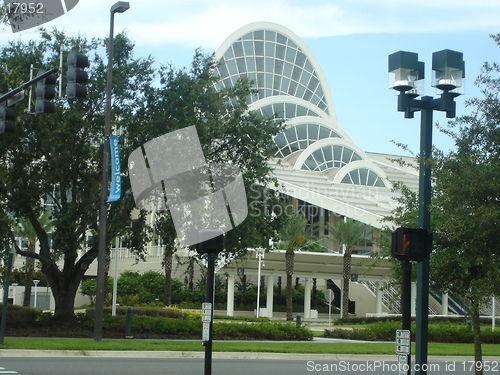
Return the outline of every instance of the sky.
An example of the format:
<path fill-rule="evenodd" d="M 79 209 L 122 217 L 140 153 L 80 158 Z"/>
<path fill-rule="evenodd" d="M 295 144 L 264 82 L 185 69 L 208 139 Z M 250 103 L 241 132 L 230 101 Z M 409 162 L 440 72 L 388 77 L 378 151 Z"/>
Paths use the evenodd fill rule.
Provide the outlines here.
<path fill-rule="evenodd" d="M 431 85 L 431 57 L 433 52 L 448 49 L 463 52 L 466 70 L 465 94 L 457 98 L 457 116 L 464 115 L 473 110 L 465 105 L 466 100 L 482 95 L 474 83 L 484 62 L 500 62 L 500 49 L 488 35 L 500 33 L 500 0 L 421 0 L 412 2 L 397 0 L 257 0 L 243 2 L 231 0 L 131 0 L 129 10 L 122 14 L 115 14 L 115 33 L 126 31 L 131 40 L 135 42 L 135 57 L 152 56 L 158 64 L 170 64 L 179 69 L 190 65 L 196 48 L 202 48 L 206 54 L 214 52 L 230 34 L 246 24 L 259 21 L 275 22 L 290 29 L 306 43 L 318 61 L 326 77 L 333 98 L 338 124 L 363 151 L 401 155 L 408 155 L 419 150 L 420 113 L 416 113 L 414 119 L 405 119 L 403 113 L 397 112 L 397 95 L 389 87 L 387 64 L 388 55 L 399 50 L 415 52 L 426 65 L 425 95 L 438 97 Z M 48 29 L 55 27 L 71 35 L 83 34 L 89 37 L 106 37 L 109 33 L 110 9 L 116 0 L 79 0 L 79 4 L 66 14 L 42 26 Z M 26 41 L 37 37 L 36 28 L 13 34 L 7 27 L 0 32 L 0 45 L 18 37 Z M 453 148 L 453 142 L 434 127 L 433 144 L 443 151 Z M 434 121 L 444 126 L 448 121 L 443 112 L 434 112 Z M 396 143 L 408 144 L 408 150 L 401 149 Z"/>

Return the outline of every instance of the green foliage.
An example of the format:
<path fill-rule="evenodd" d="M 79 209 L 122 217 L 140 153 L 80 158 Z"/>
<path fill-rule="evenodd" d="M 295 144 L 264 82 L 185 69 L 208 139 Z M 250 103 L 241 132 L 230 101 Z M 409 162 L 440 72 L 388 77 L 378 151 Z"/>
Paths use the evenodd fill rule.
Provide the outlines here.
<path fill-rule="evenodd" d="M 31 324 L 35 324 L 41 321 L 45 315 L 41 309 L 9 304 L 7 308 L 7 319 L 8 327 L 22 327 Z M 0 304 L 0 310 L 4 307 Z M 1 322 L 1 316 L 0 319 Z"/>
<path fill-rule="evenodd" d="M 360 222 L 351 219 L 344 220 L 340 220 L 333 225 L 328 225 L 328 230 L 332 237 L 336 239 L 340 243 L 345 245 L 346 249 L 345 251 L 350 253 L 354 250 L 354 246 L 362 239 L 365 234 L 366 226 Z"/>
<path fill-rule="evenodd" d="M 312 340 L 312 332 L 309 330 L 303 327 L 298 328 L 295 323 L 287 322 L 266 322 L 262 323 L 242 323 L 238 324 L 220 323 L 214 323 L 214 339 L 242 339 L 257 338 L 265 340 Z"/>
<path fill-rule="evenodd" d="M 134 335 L 140 334 L 141 337 L 157 337 L 200 338 L 202 326 L 200 313 L 174 308 L 159 309 L 133 308 L 132 331 Z M 214 339 L 254 339 L 277 340 L 312 340 L 312 332 L 305 327 L 297 328 L 294 323 L 278 322 L 271 322 L 262 319 L 257 322 L 214 323 Z M 110 309 L 105 309 L 105 315 L 103 324 L 105 332 L 123 332 L 125 324 L 125 316 L 127 309 L 119 308 L 115 317 L 110 316 Z M 85 323 L 89 328 L 93 327 L 94 309 L 88 309 L 84 319 Z"/>
<path fill-rule="evenodd" d="M 89 55 L 90 62 L 87 99 L 69 101 L 56 99 L 56 110 L 54 114 L 39 117 L 26 113 L 27 99 L 17 104 L 16 132 L 0 137 L 0 251 L 7 251 L 13 234 L 8 221 L 10 216 L 28 219 L 37 230 L 40 252 L 30 254 L 17 248 L 18 254 L 37 258 L 56 298 L 56 317 L 67 320 L 74 318 L 71 309 L 77 289 L 89 266 L 97 256 L 98 221 L 101 173 L 102 137 L 105 110 L 106 62 L 107 39 L 87 39 L 81 35 L 71 37 L 56 29 L 49 31 L 40 29 L 40 37 L 26 42 L 20 40 L 7 42 L 0 50 L 0 91 L 6 92 L 27 81 L 32 63 L 37 70 L 58 66 L 61 47 Z M 234 88 L 215 90 L 213 71 L 217 63 L 199 50 L 195 52 L 191 68 L 179 70 L 169 65 L 154 67 L 152 57 L 134 58 L 134 43 L 123 32 L 114 37 L 112 124 L 123 132 L 120 147 L 124 161 L 135 148 L 156 137 L 192 125 L 196 125 L 206 160 L 211 163 L 232 163 L 240 167 L 247 187 L 254 183 L 268 183 L 270 168 L 267 161 L 272 155 L 273 136 L 281 132 L 282 124 L 249 111 L 246 99 L 253 91 L 249 80 L 240 80 Z M 144 257 L 145 246 L 152 234 L 144 209 L 132 220 L 130 214 L 135 205 L 127 173 L 122 176 L 122 198 L 111 206 L 108 218 L 107 236 L 110 241 L 120 232 L 123 244 L 139 259 Z M 255 215 L 227 234 L 225 241 L 227 251 L 236 252 L 267 243 L 274 229 L 272 216 Z M 40 228 L 38 214 L 43 212 L 47 198 L 51 205 L 52 230 Z M 171 224 L 164 221 L 156 226 L 172 254 L 173 233 Z M 153 301 L 158 293 L 157 286 L 150 288 L 125 293 L 139 296 L 140 302 Z M 92 234 L 90 243 L 85 243 L 88 232 Z"/>
<path fill-rule="evenodd" d="M 380 318 L 351 318 L 335 321 L 335 324 L 351 324 L 362 323 L 367 325 L 361 328 L 336 328 L 329 330 L 325 330 L 324 337 L 340 338 L 345 339 L 354 339 L 374 341 L 394 341 L 396 330 L 401 329 L 401 322 L 400 318 L 394 318 L 386 319 L 381 321 Z M 474 334 L 464 321 L 464 318 L 443 318 L 439 319 L 432 319 L 429 328 L 429 342 L 442 343 L 472 343 L 474 339 Z M 500 344 L 500 331 L 492 332 L 490 326 L 484 326 L 481 333 L 483 342 Z M 414 340 L 415 324 L 413 321 L 411 330 L 412 332 L 412 340 Z M 491 323 L 486 318 L 484 324 Z"/>

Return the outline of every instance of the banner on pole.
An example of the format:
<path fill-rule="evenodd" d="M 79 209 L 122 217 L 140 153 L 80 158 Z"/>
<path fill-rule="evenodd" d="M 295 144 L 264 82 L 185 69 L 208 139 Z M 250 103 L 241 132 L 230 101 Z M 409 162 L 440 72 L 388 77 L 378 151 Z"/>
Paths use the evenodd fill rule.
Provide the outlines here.
<path fill-rule="evenodd" d="M 107 202 L 114 202 L 121 198 L 121 175 L 120 164 L 119 147 L 118 136 L 109 136 L 110 144 L 111 166 L 111 185 L 108 200 Z"/>

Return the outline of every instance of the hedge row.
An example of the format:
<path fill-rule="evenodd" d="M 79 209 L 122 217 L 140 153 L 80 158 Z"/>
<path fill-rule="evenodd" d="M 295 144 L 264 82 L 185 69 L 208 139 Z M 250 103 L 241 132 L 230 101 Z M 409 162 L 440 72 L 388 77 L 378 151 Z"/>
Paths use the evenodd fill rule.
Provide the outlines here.
<path fill-rule="evenodd" d="M 324 337 L 348 339 L 366 340 L 371 341 L 393 341 L 395 338 L 395 333 L 397 329 L 401 329 L 401 321 L 391 320 L 374 322 L 365 327 L 349 329 L 341 328 L 337 328 L 329 330 L 325 330 Z M 448 324 L 429 324 L 429 342 L 452 343 L 473 343 L 473 333 L 466 325 Z M 482 343 L 500 344 L 500 332 L 491 332 L 491 328 L 487 327 L 483 327 L 481 331 L 482 339 Z M 415 327 L 413 323 L 412 328 L 412 340 L 414 340 Z"/>
<path fill-rule="evenodd" d="M 312 340 L 313 336 L 311 331 L 303 327 L 297 327 L 295 323 L 291 322 L 216 322 L 213 324 L 214 334 L 214 339 L 239 339 L 288 340 Z M 200 320 L 186 319 L 180 319 L 158 316 L 155 317 L 146 315 L 133 315 L 131 332 L 134 337 L 149 338 L 174 338 L 201 339 L 202 333 L 202 325 Z M 112 334 L 118 332 L 124 332 L 126 317 L 123 315 L 111 316 L 106 314 L 103 319 L 103 327 L 104 333 Z M 93 327 L 93 316 L 89 315 L 85 320 L 88 327 Z"/>
<path fill-rule="evenodd" d="M 357 317 L 343 318 L 337 319 L 332 321 L 334 325 L 342 325 L 365 324 L 369 324 L 384 321 L 394 321 L 401 322 L 401 316 L 383 316 L 381 317 Z M 451 324 L 466 324 L 469 319 L 463 316 L 429 316 L 429 323 L 434 324 L 440 323 Z M 481 324 L 491 324 L 491 318 L 481 317 L 480 320 Z M 500 324 L 500 318 L 497 318 L 495 323 Z M 415 321 L 415 317 L 412 317 L 412 321 Z"/>
<path fill-rule="evenodd" d="M 201 314 L 196 311 L 183 310 L 176 308 L 134 308 L 132 318 L 132 335 L 137 338 L 174 338 L 201 339 L 202 331 Z M 52 313 L 45 313 L 40 309 L 9 305 L 7 317 L 8 334 L 16 336 L 38 336 L 49 337 L 53 336 L 68 337 L 90 337 L 93 331 L 95 310 L 90 308 L 84 313 L 77 313 L 75 324 L 61 324 L 53 319 Z M 266 319 L 253 319 L 248 322 L 214 322 L 214 339 L 235 339 L 294 340 L 312 340 L 312 332 L 291 322 L 271 322 Z M 108 337 L 124 337 L 127 307 L 117 308 L 117 316 L 111 316 L 111 309 L 104 309 L 103 326 L 103 336 Z"/>
<path fill-rule="evenodd" d="M 134 316 L 136 316 L 164 317 L 173 319 L 196 320 L 201 320 L 201 313 L 197 311 L 186 310 L 174 307 L 155 308 L 151 307 L 135 307 L 131 309 Z M 116 315 L 123 316 L 127 315 L 128 307 L 116 307 Z M 93 317 L 95 313 L 95 308 L 87 308 L 85 313 L 89 316 Z M 108 307 L 103 309 L 103 315 L 111 315 L 112 309 Z"/>

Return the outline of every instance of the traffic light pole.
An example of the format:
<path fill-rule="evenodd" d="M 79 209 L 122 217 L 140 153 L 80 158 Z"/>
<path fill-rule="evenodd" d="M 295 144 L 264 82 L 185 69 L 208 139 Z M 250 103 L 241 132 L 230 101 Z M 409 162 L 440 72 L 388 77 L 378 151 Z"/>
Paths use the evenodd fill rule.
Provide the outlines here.
<path fill-rule="evenodd" d="M 57 72 L 59 71 L 59 67 L 55 67 L 41 74 L 11 91 L 1 96 L 0 97 L 0 103 L 5 102 L 16 95 L 20 92 L 28 88 L 38 82 L 44 79 L 52 74 Z"/>
<path fill-rule="evenodd" d="M 402 320 L 402 330 L 411 331 L 411 283 L 412 265 L 411 261 L 407 260 L 401 261 L 402 271 L 402 289 L 401 298 Z M 411 364 L 411 352 L 407 354 L 406 363 L 408 366 L 407 375 L 411 374 L 410 366 Z M 411 350 L 411 345 L 409 347 Z"/>
<path fill-rule="evenodd" d="M 432 149 L 433 107 L 429 105 L 421 110 L 420 158 L 419 177 L 419 196 L 418 225 L 420 228 L 430 230 L 430 215 L 431 191 L 431 169 L 429 163 L 431 157 Z M 417 278 L 416 325 L 416 355 L 415 360 L 418 365 L 420 370 L 415 373 L 418 375 L 424 375 L 428 373 L 424 370 L 427 363 L 428 355 L 428 318 L 429 296 L 429 256 L 417 263 Z M 425 96 L 420 99 L 428 103 L 432 101 L 432 97 Z M 447 100 L 443 97 L 437 100 Z"/>
<path fill-rule="evenodd" d="M 209 323 L 209 340 L 204 342 L 205 350 L 204 375 L 212 375 L 212 354 L 213 350 L 212 347 L 213 337 L 212 339 L 213 331 L 213 312 L 214 300 L 215 264 L 215 260 L 218 254 L 213 252 L 207 254 L 207 283 L 206 290 L 205 301 L 211 304 L 212 307 L 211 312 L 211 320 Z"/>

